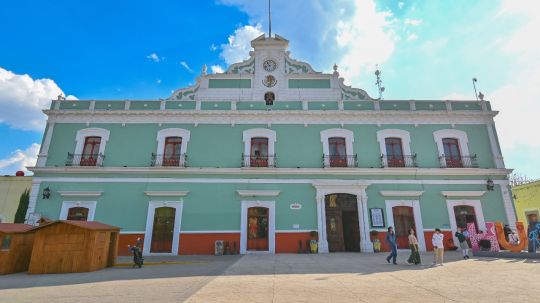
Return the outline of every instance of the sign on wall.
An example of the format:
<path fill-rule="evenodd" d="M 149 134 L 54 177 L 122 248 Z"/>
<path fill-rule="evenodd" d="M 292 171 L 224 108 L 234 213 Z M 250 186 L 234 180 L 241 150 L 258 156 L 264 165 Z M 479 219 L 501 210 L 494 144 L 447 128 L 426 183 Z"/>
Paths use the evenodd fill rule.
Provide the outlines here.
<path fill-rule="evenodd" d="M 370 208 L 370 212 L 371 226 L 375 228 L 376 227 L 385 227 L 384 215 L 383 210 L 382 208 Z"/>
<path fill-rule="evenodd" d="M 303 206 L 299 203 L 294 203 L 290 204 L 290 209 L 293 210 L 300 210 L 302 207 Z"/>

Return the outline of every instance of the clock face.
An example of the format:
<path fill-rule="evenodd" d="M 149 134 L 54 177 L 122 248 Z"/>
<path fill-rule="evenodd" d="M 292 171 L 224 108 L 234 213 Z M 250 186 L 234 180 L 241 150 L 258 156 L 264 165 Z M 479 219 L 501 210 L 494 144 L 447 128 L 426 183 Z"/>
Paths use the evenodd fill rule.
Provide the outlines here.
<path fill-rule="evenodd" d="M 277 66 L 277 63 L 273 60 L 269 59 L 265 61 L 264 60 L 263 67 L 267 72 L 271 72 L 275 70 Z"/>

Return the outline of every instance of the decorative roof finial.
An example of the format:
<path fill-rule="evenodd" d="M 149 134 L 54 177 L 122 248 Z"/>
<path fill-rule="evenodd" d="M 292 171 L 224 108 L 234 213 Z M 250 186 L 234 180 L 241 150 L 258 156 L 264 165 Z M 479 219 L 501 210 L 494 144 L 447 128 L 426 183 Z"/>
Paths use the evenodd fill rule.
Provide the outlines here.
<path fill-rule="evenodd" d="M 268 0 L 268 7 L 269 23 L 269 37 L 270 39 L 272 35 L 271 30 L 271 0 Z"/>
<path fill-rule="evenodd" d="M 62 100 L 66 100 L 66 99 L 63 95 L 62 93 L 58 95 L 58 99 L 56 100 L 64 101 Z"/>
<path fill-rule="evenodd" d="M 484 94 L 481 93 L 483 92 L 479 92 L 478 95 L 478 99 L 479 97 L 480 101 L 484 101 Z"/>
<path fill-rule="evenodd" d="M 475 96 L 477 101 L 479 100 L 479 96 L 477 92 L 476 87 L 477 78 L 475 77 L 473 77 L 472 80 L 475 93 Z"/>
<path fill-rule="evenodd" d="M 205 63 L 202 68 L 201 75 L 203 75 L 203 76 L 207 74 L 207 66 Z"/>
<path fill-rule="evenodd" d="M 333 72 L 334 70 L 333 74 L 335 75 L 339 75 L 338 71 L 336 70 L 338 70 L 338 66 L 339 65 L 335 64 L 333 66 Z"/>
<path fill-rule="evenodd" d="M 379 99 L 381 100 L 383 99 L 383 95 L 382 95 L 386 88 L 382 87 L 382 81 L 381 76 L 382 72 L 379 70 L 378 63 L 376 66 L 377 68 L 374 74 L 376 75 L 376 83 L 375 83 L 378 87 L 379 95 Z"/>

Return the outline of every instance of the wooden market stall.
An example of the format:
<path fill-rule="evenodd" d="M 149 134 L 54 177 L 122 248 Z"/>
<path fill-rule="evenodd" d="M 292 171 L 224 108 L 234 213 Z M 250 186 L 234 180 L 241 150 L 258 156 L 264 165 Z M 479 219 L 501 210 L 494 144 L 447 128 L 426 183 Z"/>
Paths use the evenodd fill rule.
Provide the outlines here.
<path fill-rule="evenodd" d="M 108 267 L 113 266 L 116 260 L 118 239 L 120 228 L 94 221 L 82 221 L 60 220 L 35 228 L 34 246 L 28 272 L 32 274 L 84 272 L 94 271 Z"/>
<path fill-rule="evenodd" d="M 34 237 L 34 233 L 32 230 L 33 226 L 25 224 L 0 223 L 0 275 L 27 271 L 30 261 Z"/>

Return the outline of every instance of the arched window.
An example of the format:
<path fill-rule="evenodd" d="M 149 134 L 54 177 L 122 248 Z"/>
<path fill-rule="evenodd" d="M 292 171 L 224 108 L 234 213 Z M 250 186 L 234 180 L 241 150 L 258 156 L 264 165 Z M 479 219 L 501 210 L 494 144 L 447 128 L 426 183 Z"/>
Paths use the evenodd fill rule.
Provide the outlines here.
<path fill-rule="evenodd" d="M 250 163 L 250 167 L 268 167 L 268 138 L 262 137 L 255 137 L 251 139 Z"/>
<path fill-rule="evenodd" d="M 346 143 L 346 139 L 342 137 L 332 137 L 328 139 L 329 149 L 329 155 L 330 167 L 347 167 L 347 156 Z"/>
<path fill-rule="evenodd" d="M 389 137 L 391 138 L 385 138 L 385 142 L 387 161 L 388 167 L 405 167 L 405 164 L 403 152 L 403 147 L 401 138 Z"/>
<path fill-rule="evenodd" d="M 180 162 L 181 152 L 182 137 L 171 136 L 173 137 L 166 137 L 163 155 L 163 166 L 179 166 Z"/>
<path fill-rule="evenodd" d="M 460 148 L 459 144 L 459 140 L 455 138 L 443 138 L 442 140 L 444 151 L 444 155 L 446 162 L 446 166 L 452 168 L 463 167 Z"/>
<path fill-rule="evenodd" d="M 83 207 L 71 207 L 73 208 L 69 208 L 67 218 L 67 220 L 86 221 L 87 221 L 89 212 L 89 208 Z"/>
<path fill-rule="evenodd" d="M 80 166 L 96 166 L 99 155 L 100 148 L 101 142 L 101 137 L 95 136 L 85 137 L 84 147 L 83 148 L 83 152 L 80 159 Z"/>

